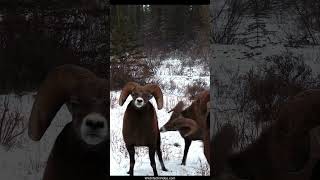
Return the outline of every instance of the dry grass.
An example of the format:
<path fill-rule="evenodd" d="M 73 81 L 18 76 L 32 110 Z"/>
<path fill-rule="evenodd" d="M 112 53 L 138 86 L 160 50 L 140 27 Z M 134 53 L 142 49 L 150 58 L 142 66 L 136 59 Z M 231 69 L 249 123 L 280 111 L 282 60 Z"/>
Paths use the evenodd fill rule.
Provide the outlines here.
<path fill-rule="evenodd" d="M 16 145 L 19 136 L 20 136 L 24 133 L 25 129 L 24 122 L 25 117 L 22 114 L 18 109 L 10 110 L 9 105 L 9 101 L 7 97 L 4 99 L 0 108 L 0 144 L 4 146 L 7 150 L 9 150 L 14 146 Z"/>
<path fill-rule="evenodd" d="M 202 176 L 210 176 L 210 167 L 208 163 L 203 161 L 202 162 L 200 158 L 199 161 L 200 166 L 197 170 L 198 174 Z"/>

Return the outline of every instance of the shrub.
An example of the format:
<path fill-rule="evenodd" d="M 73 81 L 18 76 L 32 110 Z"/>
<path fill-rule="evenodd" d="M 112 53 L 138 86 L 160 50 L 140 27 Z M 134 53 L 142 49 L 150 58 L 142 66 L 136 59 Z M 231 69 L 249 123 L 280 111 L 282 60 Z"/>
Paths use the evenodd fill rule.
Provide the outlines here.
<path fill-rule="evenodd" d="M 189 97 L 190 100 L 193 100 L 198 93 L 209 88 L 206 87 L 208 87 L 207 83 L 204 81 L 200 79 L 197 79 L 192 85 L 188 85 L 186 91 L 186 96 Z"/>
<path fill-rule="evenodd" d="M 169 89 L 172 93 L 176 88 L 177 90 L 177 85 L 176 84 L 173 80 L 170 80 L 169 85 Z"/>
<path fill-rule="evenodd" d="M 18 110 L 12 111 L 9 110 L 9 102 L 8 98 L 4 98 L 2 106 L 0 110 L 0 144 L 7 148 L 8 150 L 15 145 L 19 136 L 24 133 L 25 127 L 24 129 L 24 124 L 23 122 L 24 118 Z"/>
<path fill-rule="evenodd" d="M 264 122 L 275 119 L 280 106 L 286 101 L 289 96 L 293 96 L 303 90 L 315 87 L 315 81 L 310 67 L 306 64 L 301 56 L 296 56 L 291 53 L 287 52 L 280 55 L 269 56 L 265 58 L 266 62 L 258 67 L 255 71 L 252 69 L 244 75 L 244 84 L 245 88 L 242 89 L 247 92 L 242 92 L 247 95 L 242 97 L 247 98 L 246 102 L 252 105 L 250 106 L 244 106 L 244 111 L 250 113 L 253 121 L 257 123 L 260 122 Z"/>
<path fill-rule="evenodd" d="M 146 63 L 146 61 L 139 59 L 141 60 L 131 59 L 128 59 L 124 60 L 113 60 L 111 61 L 110 72 L 110 90 L 118 90 L 122 88 L 126 83 L 132 81 L 136 82 L 140 84 L 145 84 L 154 74 L 153 69 L 155 68 L 148 66 L 151 64 Z"/>

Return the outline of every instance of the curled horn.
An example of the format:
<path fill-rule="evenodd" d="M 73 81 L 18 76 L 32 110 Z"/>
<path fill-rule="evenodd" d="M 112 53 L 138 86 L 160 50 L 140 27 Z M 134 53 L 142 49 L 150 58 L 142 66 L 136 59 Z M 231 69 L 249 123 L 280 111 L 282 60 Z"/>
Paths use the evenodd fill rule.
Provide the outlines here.
<path fill-rule="evenodd" d="M 162 109 L 163 105 L 163 95 L 161 90 L 159 86 L 155 84 L 148 84 L 144 87 L 149 90 L 151 94 L 155 97 L 157 103 L 158 109 L 158 110 Z"/>
<path fill-rule="evenodd" d="M 173 111 L 174 112 L 178 112 L 178 113 L 182 112 L 184 107 L 184 103 L 181 101 L 179 101 L 177 105 L 169 111 L 167 112 L 169 113 Z"/>
<path fill-rule="evenodd" d="M 198 124 L 193 120 L 188 118 L 181 117 L 176 119 L 175 120 L 175 128 L 176 126 L 177 130 L 183 128 L 188 128 L 188 130 L 185 134 L 184 136 L 186 137 L 192 135 L 190 134 L 194 134 L 199 128 Z"/>
<path fill-rule="evenodd" d="M 137 83 L 133 82 L 129 82 L 123 87 L 119 100 L 119 105 L 122 106 L 126 100 L 127 98 L 131 93 L 133 89 L 139 86 L 141 86 Z"/>
<path fill-rule="evenodd" d="M 71 92 L 76 92 L 86 80 L 91 80 L 97 78 L 93 73 L 83 68 L 71 65 L 64 65 L 56 68 L 48 74 L 46 78 L 43 83 L 40 87 L 35 98 L 35 101 L 32 108 L 31 113 L 29 120 L 28 130 L 28 134 L 30 138 L 36 141 L 39 141 L 49 126 L 52 120 L 62 105 L 69 100 L 69 98 L 74 94 Z"/>

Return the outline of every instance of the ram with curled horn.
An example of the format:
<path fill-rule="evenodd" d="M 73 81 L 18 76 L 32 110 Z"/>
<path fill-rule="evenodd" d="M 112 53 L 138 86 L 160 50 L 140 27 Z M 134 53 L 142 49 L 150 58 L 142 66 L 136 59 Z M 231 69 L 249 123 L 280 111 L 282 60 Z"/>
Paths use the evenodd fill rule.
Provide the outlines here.
<path fill-rule="evenodd" d="M 100 78 L 90 71 L 84 68 L 74 65 L 63 65 L 56 68 L 49 73 L 39 89 L 34 102 L 30 116 L 28 132 L 29 136 L 32 140 L 39 141 L 47 130 L 56 114 L 60 109 L 63 104 L 67 104 L 68 109 L 72 116 L 72 121 L 66 124 L 56 140 L 49 156 L 43 177 L 43 180 L 68 180 L 72 179 L 83 180 L 91 179 L 100 180 L 105 180 L 107 177 L 107 161 L 109 134 L 109 84 L 108 80 Z"/>
<path fill-rule="evenodd" d="M 147 146 L 149 149 L 149 153 L 150 163 L 154 173 L 154 177 L 158 175 L 156 168 L 155 157 L 155 151 L 157 154 L 163 171 L 167 171 L 163 162 L 161 149 L 160 148 L 160 143 L 161 143 L 157 117 L 156 111 L 150 100 L 154 97 L 157 103 L 157 106 L 159 110 L 163 108 L 163 96 L 162 92 L 160 88 L 157 84 L 149 84 L 142 86 L 134 82 L 128 82 L 123 88 L 119 100 L 119 104 L 122 106 L 126 100 L 129 95 L 131 95 L 133 99 L 129 103 L 125 111 L 123 119 L 123 136 L 126 147 L 129 153 L 130 159 L 130 167 L 128 173 L 132 177 L 134 173 L 134 168 L 135 160 L 134 156 L 135 152 L 134 146 Z"/>
<path fill-rule="evenodd" d="M 172 112 L 171 116 L 167 123 L 160 128 L 160 132 L 174 131 L 178 130 L 181 136 L 184 138 L 185 144 L 184 152 L 181 164 L 184 165 L 186 164 L 187 155 L 192 141 L 197 140 L 204 140 L 204 137 L 208 134 L 209 125 L 206 128 L 206 124 L 209 124 L 208 118 L 209 114 L 208 108 L 208 104 L 210 100 L 210 92 L 207 90 L 205 90 L 196 95 L 195 100 L 191 104 L 191 105 L 184 109 L 184 103 L 181 101 L 171 110 L 168 113 Z"/>
<path fill-rule="evenodd" d="M 228 180 L 232 179 L 237 180 L 243 179 L 258 180 L 314 180 L 319 179 L 320 163 L 320 89 L 310 89 L 302 92 L 288 99 L 286 103 L 281 106 L 275 121 L 267 128 L 262 131 L 258 138 L 241 151 L 235 153 L 232 149 L 232 143 L 228 143 L 225 147 L 222 142 L 231 142 L 235 140 L 229 134 L 233 134 L 237 131 L 234 127 L 230 128 L 223 127 L 215 136 L 213 140 L 214 144 L 213 149 L 213 161 L 215 165 L 213 173 L 214 179 L 223 180 Z"/>

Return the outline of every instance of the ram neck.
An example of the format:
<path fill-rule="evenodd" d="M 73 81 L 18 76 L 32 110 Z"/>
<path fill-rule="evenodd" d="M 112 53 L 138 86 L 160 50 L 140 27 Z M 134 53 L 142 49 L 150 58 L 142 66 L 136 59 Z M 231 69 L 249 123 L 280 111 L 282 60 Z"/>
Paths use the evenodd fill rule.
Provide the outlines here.
<path fill-rule="evenodd" d="M 107 152 L 107 142 L 94 147 L 90 147 L 88 146 L 78 138 L 76 137 L 71 123 L 68 123 L 64 128 L 57 138 L 52 151 L 52 155 L 57 157 L 54 158 L 58 160 L 56 161 L 64 161 L 64 163 L 69 164 L 76 164 L 82 162 L 80 163 L 84 165 L 85 168 L 86 161 L 88 164 L 94 163 L 99 164 L 105 164 L 102 162 L 106 161 L 107 155 L 106 150 Z"/>
<path fill-rule="evenodd" d="M 64 127 L 64 128 L 57 138 L 48 160 L 43 179 L 46 180 L 68 180 L 72 179 L 83 180 L 91 179 L 102 180 L 106 179 L 107 175 L 107 167 L 108 157 L 109 151 L 107 147 L 107 142 L 102 144 L 98 147 L 94 148 L 85 148 L 85 145 L 81 143 L 74 135 L 74 134 L 71 122 Z"/>
<path fill-rule="evenodd" d="M 156 113 L 155 114 L 155 110 L 153 106 L 149 101 L 144 107 L 140 108 L 139 109 L 134 106 L 133 101 L 131 101 L 127 108 L 126 113 L 128 116 L 130 120 L 129 124 L 130 123 L 136 123 L 135 127 L 138 124 L 144 125 L 152 123 L 151 119 L 153 119 Z"/>

